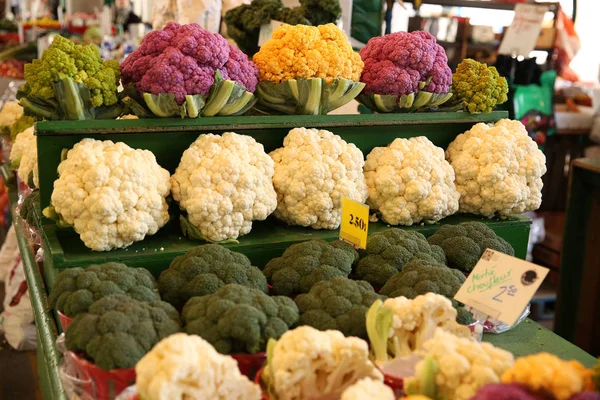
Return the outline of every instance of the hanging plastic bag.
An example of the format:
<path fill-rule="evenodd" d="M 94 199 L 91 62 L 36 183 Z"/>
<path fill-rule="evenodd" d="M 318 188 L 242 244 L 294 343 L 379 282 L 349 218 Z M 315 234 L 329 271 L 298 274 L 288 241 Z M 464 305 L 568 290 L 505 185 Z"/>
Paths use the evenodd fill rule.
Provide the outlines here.
<path fill-rule="evenodd" d="M 564 12 L 561 7 L 559 7 L 556 24 L 557 31 L 555 43 L 555 53 L 557 54 L 556 63 L 556 68 L 560 77 L 573 82 L 579 81 L 579 77 L 569 66 L 571 62 L 580 49 L 581 47 L 581 42 L 575 30 L 574 23 Z"/>
<path fill-rule="evenodd" d="M 499 334 L 510 330 L 514 328 L 527 318 L 530 313 L 530 305 L 528 304 L 516 322 L 512 325 L 508 325 L 494 318 L 488 317 L 479 313 L 475 310 L 470 310 L 475 320 L 469 327 L 470 327 L 473 331 L 478 324 L 483 327 L 482 331 L 485 333 L 490 333 Z"/>
<path fill-rule="evenodd" d="M 220 26 L 222 5 L 220 0 L 155 0 L 153 10 L 153 19 L 152 24 L 154 29 L 162 29 L 168 22 L 175 22 L 182 24 L 198 23 L 202 27 L 212 32 L 218 33 Z"/>
<path fill-rule="evenodd" d="M 13 225 L 12 224 L 8 231 L 4 242 L 0 251 L 0 282 L 3 282 L 7 279 L 11 269 L 14 265 L 15 262 L 20 255 L 17 239 L 16 233 Z"/>

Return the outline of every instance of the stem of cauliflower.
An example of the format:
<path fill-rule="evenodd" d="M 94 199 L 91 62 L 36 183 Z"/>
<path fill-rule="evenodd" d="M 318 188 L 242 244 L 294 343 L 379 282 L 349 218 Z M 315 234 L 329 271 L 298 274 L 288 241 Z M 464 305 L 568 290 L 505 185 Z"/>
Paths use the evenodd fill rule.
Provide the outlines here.
<path fill-rule="evenodd" d="M 438 400 L 437 393 L 436 375 L 438 370 L 438 364 L 431 356 L 427 356 L 424 360 L 419 363 L 417 367 L 417 374 L 415 377 L 409 378 L 404 381 L 404 390 L 407 395 L 422 395 L 434 400 Z"/>
<path fill-rule="evenodd" d="M 371 345 L 372 354 L 376 362 L 383 363 L 388 361 L 388 337 L 390 329 L 392 325 L 393 313 L 391 309 L 383 306 L 383 302 L 380 300 L 376 300 L 369 309 L 366 315 L 366 326 L 367 332 Z"/>

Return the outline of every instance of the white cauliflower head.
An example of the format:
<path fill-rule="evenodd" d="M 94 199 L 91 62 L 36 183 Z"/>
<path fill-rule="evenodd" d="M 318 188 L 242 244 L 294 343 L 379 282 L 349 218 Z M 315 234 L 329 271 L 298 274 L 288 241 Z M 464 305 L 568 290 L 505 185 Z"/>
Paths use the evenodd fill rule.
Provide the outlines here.
<path fill-rule="evenodd" d="M 538 209 L 541 204 L 542 176 L 546 173 L 545 157 L 536 144 L 529 136 L 522 122 L 505 119 L 493 125 L 479 123 L 463 134 L 459 135 L 449 146 L 446 152 L 447 159 L 455 170 L 457 189 L 460 193 L 460 212 L 469 213 L 491 217 L 495 215 L 508 216 Z"/>
<path fill-rule="evenodd" d="M 136 365 L 136 387 L 140 397 L 145 400 L 175 400 L 198 399 L 225 400 L 261 400 L 261 391 L 259 386 L 248 380 L 248 378 L 240 373 L 236 362 L 232 357 L 220 354 L 207 342 L 199 336 L 182 333 L 178 333 L 165 338 L 153 347 Z"/>
<path fill-rule="evenodd" d="M 273 182 L 277 195 L 278 203 L 274 216 L 291 225 L 298 225 L 315 229 L 336 229 L 340 226 L 342 201 L 344 197 L 363 203 L 367 197 L 367 189 L 363 174 L 364 159 L 361 151 L 354 144 L 348 143 L 330 131 L 304 128 L 295 128 L 290 131 L 284 140 L 283 147 L 269 153 L 275 162 L 275 172 Z"/>
<path fill-rule="evenodd" d="M 346 389 L 342 394 L 339 400 L 396 400 L 393 390 L 381 381 L 370 378 L 364 378 Z"/>
<path fill-rule="evenodd" d="M 368 154 L 365 164 L 365 175 L 369 196 L 367 202 L 372 209 L 379 210 L 383 219 L 391 225 L 404 225 L 409 226 L 420 222 L 433 223 L 447 216 L 454 214 L 458 209 L 459 194 L 455 188 L 454 179 L 454 171 L 444 157 L 444 149 L 435 146 L 427 137 L 415 137 L 407 139 L 398 138 L 386 147 L 376 147 Z"/>
<path fill-rule="evenodd" d="M 364 378 L 370 378 L 381 381 L 384 379 L 381 373 L 369 359 L 369 351 L 367 341 L 354 337 L 345 337 L 341 332 L 332 330 L 320 331 L 308 326 L 302 326 L 283 334 L 274 347 L 264 371 L 264 377 L 270 388 L 275 393 L 278 400 L 300 400 L 330 396 L 334 398 L 339 395 L 351 385 Z"/>
<path fill-rule="evenodd" d="M 36 137 L 34 134 L 34 128 L 30 127 L 18 135 L 11 149 L 10 157 L 11 167 L 17 170 L 19 179 L 29 185 L 33 184 L 33 187 L 39 187 L 39 176 L 38 169 L 37 146 Z"/>
<path fill-rule="evenodd" d="M 418 386 L 418 377 L 422 378 L 431 373 L 435 373 L 435 382 L 437 386 L 437 393 L 440 398 L 459 400 L 470 400 L 480 388 L 488 384 L 499 383 L 504 372 L 514 364 L 514 356 L 509 352 L 495 347 L 489 343 L 480 343 L 474 339 L 458 337 L 443 329 L 437 329 L 433 337 L 424 343 L 422 349 L 418 352 L 427 358 L 416 365 L 416 376 L 405 380 L 405 385 L 409 387 L 414 385 Z M 437 365 L 437 369 L 430 369 L 428 359 L 433 359 Z"/>
<path fill-rule="evenodd" d="M 134 149 L 121 142 L 103 141 L 85 138 L 68 151 L 66 159 L 61 162 L 58 168 L 59 177 L 54 183 L 51 201 L 54 210 L 63 223 L 73 226 L 86 246 L 97 251 L 105 251 L 129 246 L 134 242 L 143 240 L 146 235 L 152 235 L 168 222 L 169 216 L 166 198 L 170 192 L 169 172 L 159 166 L 153 153 L 147 150 Z"/>
<path fill-rule="evenodd" d="M 203 239 L 214 242 L 235 239 L 250 232 L 253 220 L 264 220 L 275 210 L 277 198 L 272 183 L 274 164 L 270 157 L 265 153 L 263 145 L 250 136 L 229 132 L 222 135 L 206 134 L 200 135 L 194 143 L 184 152 L 175 174 L 171 177 L 173 197 L 187 213 L 190 223 L 198 229 Z"/>
<path fill-rule="evenodd" d="M 20 106 L 18 101 L 7 101 L 3 106 L 0 112 L 0 127 L 9 127 L 15 123 L 23 114 L 23 108 Z"/>

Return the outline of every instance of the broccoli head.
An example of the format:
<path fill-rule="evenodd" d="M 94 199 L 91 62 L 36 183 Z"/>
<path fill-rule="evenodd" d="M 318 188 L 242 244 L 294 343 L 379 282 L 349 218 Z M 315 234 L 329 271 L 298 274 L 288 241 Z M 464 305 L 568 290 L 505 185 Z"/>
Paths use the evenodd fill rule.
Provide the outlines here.
<path fill-rule="evenodd" d="M 225 285 L 234 283 L 268 292 L 267 282 L 260 269 L 251 265 L 250 260 L 243 254 L 234 252 L 218 244 L 207 244 L 192 249 L 186 254 L 175 258 L 171 263 L 168 269 L 161 273 L 158 280 L 159 289 L 162 299 L 179 309 L 192 297 L 212 294 Z"/>
<path fill-rule="evenodd" d="M 340 276 L 326 281 L 320 282 L 313 286 L 308 294 L 302 294 L 294 298 L 300 313 L 299 325 L 308 325 L 319 330 L 339 330 L 347 336 L 355 336 L 368 340 L 365 321 L 366 314 L 370 306 L 378 299 L 385 299 L 385 297 L 377 294 L 369 283 L 365 281 L 356 281 Z"/>
<path fill-rule="evenodd" d="M 460 271 L 435 262 L 418 259 L 415 259 L 404 265 L 402 271 L 393 275 L 382 288 L 380 293 L 389 297 L 396 297 L 403 296 L 407 298 L 412 299 L 419 295 L 423 295 L 430 292 L 439 294 L 452 299 L 465 281 L 465 275 Z"/>
<path fill-rule="evenodd" d="M 73 319 L 66 332 L 66 346 L 68 350 L 78 353 L 82 353 L 97 366 L 105 370 L 109 370 L 117 368 L 132 368 L 157 343 L 164 338 L 180 331 L 181 327 L 177 311 L 167 303 L 161 301 L 151 302 L 139 302 L 124 295 L 116 294 L 102 298 L 91 305 L 87 313 L 80 314 Z"/>
<path fill-rule="evenodd" d="M 504 103 L 508 100 L 508 84 L 506 79 L 500 76 L 496 68 L 492 66 L 489 67 L 485 64 L 472 59 L 467 58 L 460 63 L 452 77 L 452 90 L 453 96 L 451 100 L 454 103 L 464 103 L 466 110 L 471 113 L 489 113 L 493 111 L 497 105 Z"/>
<path fill-rule="evenodd" d="M 452 268 L 458 269 L 462 271 L 469 272 L 473 269 L 482 255 L 486 248 L 492 249 L 509 255 L 514 256 L 514 250 L 510 244 L 505 240 L 497 235 L 493 230 L 484 224 L 479 222 L 467 222 L 456 225 L 444 225 L 434 234 L 427 239 L 430 244 L 440 246 L 444 251 L 446 255 L 448 265 Z"/>
<path fill-rule="evenodd" d="M 342 276 L 346 277 L 351 273 L 353 265 L 358 260 L 358 254 L 354 248 L 345 242 L 337 241 L 329 243 L 321 240 L 313 240 L 293 245 L 286 249 L 281 257 L 275 258 L 268 262 L 263 271 L 276 294 L 290 296 L 302 293 L 307 293 L 318 282 L 325 281 L 337 276 Z"/>
<path fill-rule="evenodd" d="M 68 316 L 72 318 L 81 313 L 87 312 L 92 303 L 106 296 L 114 294 L 123 294 L 135 300 L 142 301 L 159 301 L 160 297 L 156 289 L 156 283 L 150 272 L 142 268 L 130 268 L 120 263 L 108 263 L 99 265 L 93 265 L 86 268 L 70 268 L 63 271 L 57 276 L 49 297 L 50 305 Z"/>
<path fill-rule="evenodd" d="M 214 346 L 217 351 L 223 354 L 256 353 L 265 350 L 269 338 L 277 339 L 298 321 L 298 309 L 294 301 L 287 297 L 281 296 L 269 296 L 259 290 L 235 284 L 224 285 L 216 293 L 204 296 L 191 298 L 185 305 L 182 312 L 182 317 L 186 333 L 199 335 Z"/>
<path fill-rule="evenodd" d="M 300 0 L 301 7 L 297 7 L 297 9 L 301 9 L 303 13 L 313 26 L 324 25 L 331 23 L 336 23 L 339 18 L 341 18 L 342 10 L 339 0 Z"/>
<path fill-rule="evenodd" d="M 365 280 L 374 286 L 379 287 L 383 286 L 391 276 L 398 272 L 402 271 L 403 266 L 413 258 L 426 260 L 445 264 L 445 256 L 443 250 L 438 246 L 434 246 L 430 245 L 421 233 L 393 228 L 372 235 L 368 238 L 366 251 L 362 252 L 361 256 L 354 274 L 357 279 Z"/>

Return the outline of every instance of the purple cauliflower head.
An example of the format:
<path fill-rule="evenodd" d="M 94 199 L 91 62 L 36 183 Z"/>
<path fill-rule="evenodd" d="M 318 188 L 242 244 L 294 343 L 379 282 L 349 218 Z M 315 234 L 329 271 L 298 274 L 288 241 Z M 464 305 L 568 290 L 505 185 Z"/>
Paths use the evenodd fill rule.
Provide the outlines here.
<path fill-rule="evenodd" d="M 151 32 L 143 39 L 139 48 L 128 56 L 121 66 L 121 77 L 123 85 L 134 84 L 140 93 L 151 93 L 156 94 L 173 93 L 178 104 L 183 104 L 186 95 L 208 94 L 214 83 L 216 70 L 220 71 L 224 79 L 230 79 L 244 86 L 249 92 L 254 92 L 258 81 L 258 70 L 254 63 L 238 49 L 230 45 L 221 35 L 209 32 L 196 24 L 180 25 L 176 23 L 168 23 L 164 29 Z"/>
<path fill-rule="evenodd" d="M 425 31 L 416 31 L 414 32 L 399 32 L 370 39 L 366 45 L 360 52 L 364 65 L 361 81 L 366 83 L 365 94 L 374 94 L 403 95 L 419 92 L 419 82 L 424 82 L 431 78 L 430 82 L 423 90 L 435 93 L 448 93 L 452 80 L 452 73 L 447 63 L 447 57 L 443 48 L 436 41 L 435 37 Z"/>
<path fill-rule="evenodd" d="M 510 384 L 489 384 L 479 389 L 475 396 L 470 399 L 472 400 L 545 400 L 545 398 L 532 394 L 522 385 L 512 383 Z"/>

